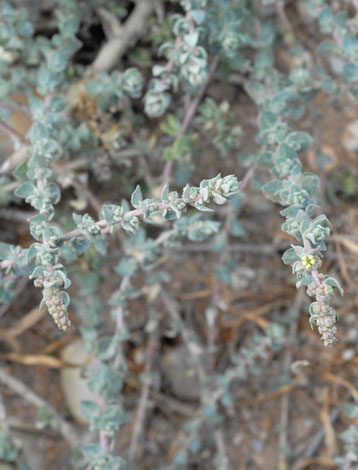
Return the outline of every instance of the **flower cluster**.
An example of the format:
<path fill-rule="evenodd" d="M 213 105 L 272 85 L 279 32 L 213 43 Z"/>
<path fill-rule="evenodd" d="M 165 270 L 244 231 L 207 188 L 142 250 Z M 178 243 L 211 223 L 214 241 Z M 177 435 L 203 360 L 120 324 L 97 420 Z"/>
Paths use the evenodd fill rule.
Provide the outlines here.
<path fill-rule="evenodd" d="M 312 303 L 310 307 L 310 311 L 311 315 L 310 320 L 311 324 L 316 324 L 321 335 L 325 345 L 329 345 L 334 343 L 337 341 L 336 336 L 337 329 L 335 325 L 337 317 L 337 313 L 329 304 L 330 299 L 333 294 L 333 288 L 324 284 L 324 275 L 319 275 L 316 281 L 309 284 L 307 288 L 307 294 L 312 297 L 316 297 L 316 302 Z"/>
<path fill-rule="evenodd" d="M 301 258 L 301 262 L 303 266 L 306 271 L 310 271 L 311 270 L 316 266 L 317 262 L 316 258 L 312 255 L 306 255 Z"/>

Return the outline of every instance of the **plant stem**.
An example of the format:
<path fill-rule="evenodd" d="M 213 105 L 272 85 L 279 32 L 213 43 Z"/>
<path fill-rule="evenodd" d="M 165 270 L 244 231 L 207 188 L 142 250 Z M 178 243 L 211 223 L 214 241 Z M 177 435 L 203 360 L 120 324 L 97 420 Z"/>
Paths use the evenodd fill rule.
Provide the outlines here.
<path fill-rule="evenodd" d="M 132 434 L 130 446 L 129 453 L 130 460 L 134 461 L 137 451 L 138 441 L 142 431 L 144 424 L 145 417 L 145 413 L 149 396 L 150 388 L 150 383 L 146 379 L 142 387 L 137 411 Z M 146 352 L 146 361 L 144 373 L 147 375 L 150 373 L 152 366 L 154 358 L 157 345 L 156 335 L 154 331 L 150 333 L 147 345 Z"/>
<path fill-rule="evenodd" d="M 185 113 L 184 119 L 183 119 L 180 130 L 176 138 L 182 137 L 187 131 L 195 115 L 199 105 L 210 82 L 218 66 L 220 58 L 216 56 L 212 64 L 210 72 L 195 98 L 192 100 Z M 173 165 L 173 160 L 166 162 L 163 172 L 162 177 L 162 181 L 163 185 L 164 185 L 170 182 Z"/>
<path fill-rule="evenodd" d="M 99 430 L 99 437 L 100 445 L 102 449 L 105 454 L 109 454 L 110 450 L 110 438 L 103 430 Z M 107 406 L 106 400 L 102 394 L 97 395 L 97 402 L 100 410 L 103 412 L 106 410 Z"/>

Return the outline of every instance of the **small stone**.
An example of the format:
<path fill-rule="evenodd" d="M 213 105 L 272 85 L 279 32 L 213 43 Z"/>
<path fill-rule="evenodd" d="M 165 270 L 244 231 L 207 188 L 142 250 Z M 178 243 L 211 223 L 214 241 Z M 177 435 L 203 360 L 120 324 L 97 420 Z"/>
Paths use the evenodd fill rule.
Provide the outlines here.
<path fill-rule="evenodd" d="M 347 126 L 343 136 L 343 144 L 347 151 L 354 151 L 358 150 L 358 119 L 351 121 Z"/>
<path fill-rule="evenodd" d="M 342 358 L 344 361 L 348 361 L 352 359 L 355 355 L 355 350 L 351 348 L 347 349 L 345 349 L 342 353 Z"/>
<path fill-rule="evenodd" d="M 78 422 L 82 424 L 88 424 L 81 411 L 81 401 L 85 400 L 96 401 L 96 395 L 89 390 L 87 384 L 87 380 L 81 377 L 81 368 L 85 365 L 90 365 L 93 359 L 85 349 L 82 342 L 78 340 L 66 346 L 61 353 L 61 357 L 63 361 L 79 366 L 77 367 L 68 367 L 61 369 L 61 385 L 64 392 L 66 402 L 71 413 Z"/>
<path fill-rule="evenodd" d="M 191 355 L 187 348 L 183 346 L 179 346 L 165 352 L 161 362 L 161 367 L 163 374 L 169 385 L 173 393 L 177 398 L 185 400 L 197 400 L 199 397 L 199 382 L 193 366 L 191 366 L 190 362 Z"/>

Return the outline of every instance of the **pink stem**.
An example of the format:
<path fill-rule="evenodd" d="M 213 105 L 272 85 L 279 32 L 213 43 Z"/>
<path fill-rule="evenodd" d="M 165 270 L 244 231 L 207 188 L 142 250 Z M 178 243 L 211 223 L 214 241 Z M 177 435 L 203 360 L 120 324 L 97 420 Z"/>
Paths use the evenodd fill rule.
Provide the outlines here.
<path fill-rule="evenodd" d="M 141 394 L 138 407 L 131 440 L 129 452 L 130 459 L 134 460 L 137 450 L 138 441 L 144 425 L 145 413 L 149 396 L 150 388 L 150 384 L 146 381 L 143 385 L 141 390 Z M 156 341 L 155 336 L 152 332 L 148 341 L 146 353 L 147 359 L 145 366 L 145 374 L 149 374 L 151 370 L 155 352 L 156 348 Z"/>
<path fill-rule="evenodd" d="M 101 447 L 103 450 L 105 454 L 109 454 L 110 450 L 110 439 L 108 435 L 102 430 L 100 430 L 99 435 L 99 439 Z M 97 402 L 100 409 L 103 413 L 105 410 L 107 405 L 104 396 L 100 393 L 97 398 Z"/>
<path fill-rule="evenodd" d="M 212 65 L 211 70 L 196 96 L 187 109 L 179 132 L 177 138 L 182 137 L 187 131 L 196 113 L 198 107 L 201 101 L 209 83 L 211 80 L 218 66 L 219 62 L 219 57 L 216 57 Z M 162 178 L 163 185 L 169 183 L 173 166 L 173 161 L 168 161 L 165 166 L 163 171 Z"/>

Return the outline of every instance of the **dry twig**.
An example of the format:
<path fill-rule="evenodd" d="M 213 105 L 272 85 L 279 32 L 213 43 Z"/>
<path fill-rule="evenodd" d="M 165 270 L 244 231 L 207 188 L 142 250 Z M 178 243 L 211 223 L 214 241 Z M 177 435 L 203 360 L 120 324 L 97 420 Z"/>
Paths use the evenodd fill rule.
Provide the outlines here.
<path fill-rule="evenodd" d="M 148 18 L 151 14 L 154 8 L 154 0 L 143 0 L 137 2 L 137 4 L 130 16 L 122 27 L 119 25 L 118 21 L 111 21 L 113 37 L 107 41 L 101 49 L 89 70 L 89 74 L 94 71 L 109 71 L 120 61 L 122 56 L 127 50 L 145 31 L 145 25 Z M 108 24 L 108 12 L 106 12 L 106 24 Z M 102 19 L 104 18 L 102 8 Z M 112 27 L 116 24 L 115 28 Z"/>
<path fill-rule="evenodd" d="M 285 393 L 281 398 L 280 419 L 279 421 L 280 425 L 279 440 L 278 445 L 279 447 L 278 470 L 288 470 L 287 454 L 288 444 L 289 410 L 289 393 Z M 298 291 L 290 313 L 291 319 L 290 325 L 288 333 L 289 343 L 294 341 L 297 334 L 299 313 L 304 297 L 304 291 L 301 287 Z M 293 359 L 293 351 L 291 347 L 286 349 L 283 362 L 283 372 L 288 375 Z"/>
<path fill-rule="evenodd" d="M 4 368 L 0 366 L 0 381 L 15 393 L 22 397 L 27 402 L 39 408 L 47 408 L 56 420 L 58 423 L 60 432 L 66 441 L 68 441 L 71 446 L 79 444 L 79 438 L 77 432 L 74 427 L 63 419 L 51 404 L 31 390 L 29 387 L 22 382 L 6 372 Z"/>

